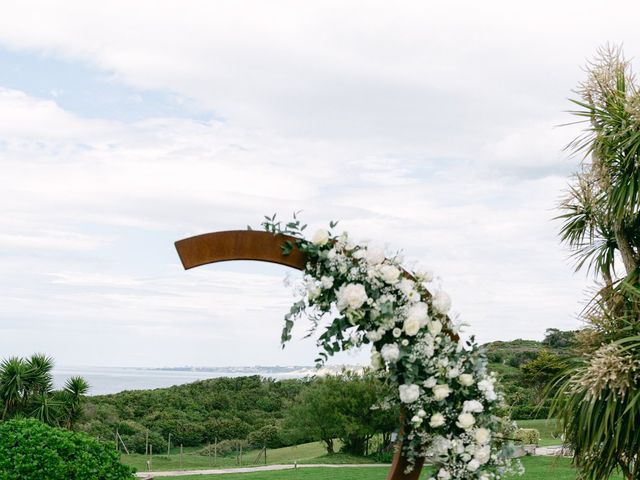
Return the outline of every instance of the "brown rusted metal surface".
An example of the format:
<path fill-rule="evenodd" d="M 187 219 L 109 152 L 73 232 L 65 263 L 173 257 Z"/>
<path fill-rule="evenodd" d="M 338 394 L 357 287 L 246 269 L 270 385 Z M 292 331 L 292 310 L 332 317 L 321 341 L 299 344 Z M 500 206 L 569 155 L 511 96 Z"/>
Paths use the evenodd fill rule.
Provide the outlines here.
<path fill-rule="evenodd" d="M 226 231 L 210 233 L 196 236 L 177 241 L 175 246 L 184 268 L 188 269 L 207 264 L 235 260 L 251 260 L 269 262 L 287 266 L 303 271 L 306 262 L 303 254 L 296 248 L 286 257 L 282 252 L 282 246 L 288 241 L 294 242 L 295 238 L 284 235 L 274 235 L 267 232 L 245 230 L 247 231 Z M 407 461 L 398 444 L 387 480 L 418 480 L 424 462 L 422 458 L 417 460 L 414 470 L 406 475 L 404 472 L 407 466 Z M 400 428 L 402 433 L 404 425 L 404 415 L 400 416 Z"/>
<path fill-rule="evenodd" d="M 302 270 L 305 264 L 303 255 L 296 247 L 289 255 L 283 256 L 282 247 L 287 241 L 295 242 L 295 238 L 284 235 L 274 235 L 268 232 L 244 230 L 209 233 L 188 238 L 174 242 L 185 270 L 210 263 L 235 260 L 251 260 L 275 263 Z"/>

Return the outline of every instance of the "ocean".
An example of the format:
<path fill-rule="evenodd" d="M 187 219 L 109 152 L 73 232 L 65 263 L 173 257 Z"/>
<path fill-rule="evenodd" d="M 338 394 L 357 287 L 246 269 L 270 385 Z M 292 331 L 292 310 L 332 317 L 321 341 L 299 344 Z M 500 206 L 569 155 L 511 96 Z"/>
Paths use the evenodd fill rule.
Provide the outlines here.
<path fill-rule="evenodd" d="M 62 388 L 67 379 L 72 376 L 81 376 L 87 380 L 90 385 L 89 395 L 98 395 L 116 393 L 127 390 L 151 389 L 167 387 L 189 383 L 199 380 L 211 378 L 256 375 L 278 379 L 293 378 L 300 378 L 311 375 L 322 375 L 340 370 L 343 366 L 329 367 L 318 370 L 311 366 L 271 367 L 215 367 L 201 368 L 189 367 L 167 368 L 105 367 L 84 367 L 56 366 L 53 371 L 54 383 L 54 388 Z"/>

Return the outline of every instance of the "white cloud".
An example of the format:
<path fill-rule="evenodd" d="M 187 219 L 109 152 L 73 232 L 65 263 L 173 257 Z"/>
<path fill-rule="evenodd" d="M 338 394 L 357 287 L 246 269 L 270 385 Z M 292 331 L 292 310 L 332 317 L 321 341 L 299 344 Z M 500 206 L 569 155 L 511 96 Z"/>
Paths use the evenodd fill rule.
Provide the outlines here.
<path fill-rule="evenodd" d="M 471 2 L 434 4 L 426 2 L 244 2 L 105 2 L 98 4 L 68 0 L 62 3 L 27 1 L 11 4 L 0 17 L 0 45 L 19 51 L 77 62 L 102 70 L 109 80 L 144 90 L 157 89 L 212 112 L 217 120 L 204 121 L 153 116 L 134 122 L 83 118 L 53 102 L 0 86 L 0 298 L 10 329 L 0 342 L 2 351 L 28 353 L 34 348 L 51 351 L 67 362 L 164 364 L 273 362 L 309 363 L 309 345 L 277 351 L 278 326 L 290 298 L 277 280 L 281 273 L 257 274 L 234 265 L 201 272 L 181 272 L 171 243 L 194 233 L 258 224 L 262 214 L 302 209 L 313 226 L 334 218 L 357 236 L 405 249 L 409 258 L 431 264 L 441 273 L 458 309 L 482 340 L 539 336 L 547 326 L 574 326 L 584 279 L 573 275 L 557 239 L 553 208 L 568 172 L 575 164 L 560 151 L 576 131 L 553 126 L 566 121 L 567 95 L 582 75 L 578 65 L 604 40 L 624 40 L 629 53 L 640 49 L 634 14 L 620 16 L 618 1 L 604 9 L 596 2 Z M 244 338 L 248 354 L 238 360 L 229 338 Z M 118 352 L 94 345 L 99 339 L 116 343 Z M 76 353 L 68 348 L 71 342 L 86 345 Z M 77 94 L 62 84 L 65 99 Z"/>

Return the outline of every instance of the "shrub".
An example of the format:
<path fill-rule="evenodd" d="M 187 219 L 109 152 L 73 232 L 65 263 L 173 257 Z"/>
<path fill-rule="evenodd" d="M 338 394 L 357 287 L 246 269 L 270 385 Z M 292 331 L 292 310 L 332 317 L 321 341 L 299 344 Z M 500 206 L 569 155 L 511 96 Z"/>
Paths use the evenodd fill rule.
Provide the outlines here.
<path fill-rule="evenodd" d="M 112 445 L 102 443 L 85 434 L 48 426 L 35 419 L 18 419 L 0 423 L 0 479 L 7 480 L 39 479 L 56 480 L 128 480 L 133 478 L 133 469 L 120 463 L 118 454 Z"/>
<path fill-rule="evenodd" d="M 530 428 L 526 429 L 521 428 L 517 430 L 514 434 L 514 439 L 521 442 L 526 445 L 538 445 L 540 438 L 540 434 L 538 430 Z"/>

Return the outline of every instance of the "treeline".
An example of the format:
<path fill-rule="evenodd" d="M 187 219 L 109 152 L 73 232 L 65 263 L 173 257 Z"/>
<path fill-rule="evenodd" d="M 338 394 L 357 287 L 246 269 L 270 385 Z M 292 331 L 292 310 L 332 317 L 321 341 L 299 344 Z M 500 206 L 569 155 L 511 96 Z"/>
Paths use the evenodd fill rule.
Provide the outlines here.
<path fill-rule="evenodd" d="M 116 430 L 129 450 L 144 453 L 148 441 L 156 452 L 165 450 L 171 434 L 171 445 L 199 446 L 232 440 L 244 440 L 248 446 L 275 448 L 310 441 L 323 440 L 329 453 L 334 450 L 333 439 L 341 439 L 342 451 L 361 455 L 369 452 L 369 441 L 376 433 L 388 440 L 396 425 L 398 412 L 384 408 L 384 398 L 390 393 L 384 382 L 372 375 L 357 376 L 347 373 L 336 377 L 285 380 L 277 381 L 257 376 L 209 379 L 189 384 L 154 390 L 129 391 L 111 395 L 89 397 L 86 402 L 84 418 L 79 428 L 93 436 L 103 439 L 114 439 Z"/>

